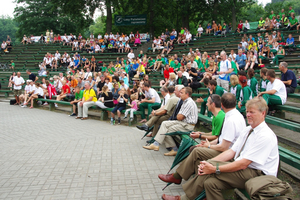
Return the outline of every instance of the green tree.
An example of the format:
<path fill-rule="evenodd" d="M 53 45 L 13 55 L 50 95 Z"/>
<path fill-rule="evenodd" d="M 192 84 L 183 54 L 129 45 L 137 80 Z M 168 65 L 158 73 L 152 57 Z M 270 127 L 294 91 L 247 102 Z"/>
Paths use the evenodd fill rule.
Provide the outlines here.
<path fill-rule="evenodd" d="M 47 29 L 51 30 L 52 29 L 55 34 L 59 34 L 70 33 L 77 34 L 82 31 L 90 24 L 85 24 L 85 20 L 82 16 L 78 15 L 76 16 L 72 16 L 62 13 L 60 7 L 54 4 L 49 0 L 17 0 L 17 6 L 14 12 L 15 16 L 15 20 L 19 25 L 19 29 L 16 34 L 16 37 L 21 38 L 23 34 L 30 35 L 37 35 L 44 34 Z"/>
<path fill-rule="evenodd" d="M 101 16 L 96 19 L 94 24 L 90 25 L 89 30 L 89 32 L 94 34 L 96 37 L 100 32 L 100 34 L 104 34 L 104 33 L 106 29 L 106 23 L 105 25 L 106 18 L 105 16 Z"/>
<path fill-rule="evenodd" d="M 2 41 L 6 41 L 7 37 L 8 34 L 14 43 L 15 42 L 16 42 L 15 32 L 16 33 L 18 29 L 18 25 L 11 17 L 5 16 L 1 16 L 0 21 L 0 25 L 1 29 L 0 34 L 0 40 L 2 44 Z"/>

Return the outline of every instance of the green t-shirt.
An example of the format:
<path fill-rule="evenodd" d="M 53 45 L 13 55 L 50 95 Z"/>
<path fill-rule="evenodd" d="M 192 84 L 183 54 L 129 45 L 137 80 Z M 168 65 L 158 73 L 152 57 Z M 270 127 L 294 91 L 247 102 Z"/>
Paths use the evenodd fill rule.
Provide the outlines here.
<path fill-rule="evenodd" d="M 102 72 L 105 72 L 107 69 L 107 67 L 102 67 Z"/>
<path fill-rule="evenodd" d="M 264 79 L 266 80 L 262 79 L 260 81 L 260 91 L 262 92 L 266 91 L 266 87 L 269 81 L 270 80 Z"/>
<path fill-rule="evenodd" d="M 253 97 L 253 93 L 250 87 L 248 85 L 243 88 L 242 89 L 242 94 L 240 98 L 241 104 L 243 106 L 245 106 L 248 100 L 252 99 Z"/>
<path fill-rule="evenodd" d="M 266 20 L 261 20 L 263 21 L 259 21 L 259 25 L 260 27 L 264 25 L 265 21 Z"/>
<path fill-rule="evenodd" d="M 75 93 L 75 99 L 78 100 L 83 98 L 83 90 L 79 90 L 81 91 L 79 93 Z"/>
<path fill-rule="evenodd" d="M 296 25 L 294 24 L 298 23 L 298 21 L 295 17 L 294 19 L 290 19 L 290 25 Z"/>
<path fill-rule="evenodd" d="M 238 72 L 236 64 L 234 61 L 231 61 L 231 65 L 233 69 L 233 72 L 236 74 L 238 74 Z"/>
<path fill-rule="evenodd" d="M 15 67 L 15 63 L 13 63 L 10 65 L 14 68 Z"/>
<path fill-rule="evenodd" d="M 239 101 L 240 97 L 240 93 L 242 88 L 240 84 L 236 84 L 238 85 L 232 86 L 230 88 L 230 92 L 236 96 L 237 103 Z"/>
<path fill-rule="evenodd" d="M 217 85 L 215 89 L 215 91 L 213 91 L 213 94 L 217 94 L 217 95 L 221 96 L 225 93 L 223 92 L 226 91 L 225 89 Z"/>
<path fill-rule="evenodd" d="M 272 20 L 273 16 L 276 17 L 276 15 L 275 14 L 271 14 L 269 17 L 270 20 Z"/>
<path fill-rule="evenodd" d="M 286 13 L 282 12 L 284 13 L 280 12 L 279 15 L 281 19 L 283 14 L 284 15 Z"/>
<path fill-rule="evenodd" d="M 170 66 L 175 70 L 176 69 L 180 69 L 181 64 L 178 62 L 177 66 L 175 62 L 176 61 L 171 61 L 171 62 Z"/>
<path fill-rule="evenodd" d="M 293 9 L 289 11 L 289 16 L 291 13 L 295 13 L 295 12 Z"/>
<path fill-rule="evenodd" d="M 149 66 L 151 66 L 157 61 L 154 59 L 150 60 L 149 61 Z"/>
<path fill-rule="evenodd" d="M 253 76 L 250 80 L 250 87 L 252 91 L 254 96 L 257 96 L 258 90 L 258 82 L 256 78 L 254 77 Z"/>
<path fill-rule="evenodd" d="M 164 63 L 165 65 L 165 59 L 161 58 L 159 59 L 157 59 L 157 61 L 161 61 L 163 65 Z"/>
<path fill-rule="evenodd" d="M 114 67 L 110 67 L 112 68 L 108 68 L 108 72 L 111 74 L 112 74 L 116 71 Z"/>
<path fill-rule="evenodd" d="M 222 110 L 218 112 L 217 116 L 213 116 L 212 121 L 212 135 L 217 136 L 219 136 L 221 132 L 222 127 L 225 116 L 224 110 L 223 112 Z"/>
<path fill-rule="evenodd" d="M 182 34 L 184 34 L 184 29 L 183 29 L 179 32 Z"/>

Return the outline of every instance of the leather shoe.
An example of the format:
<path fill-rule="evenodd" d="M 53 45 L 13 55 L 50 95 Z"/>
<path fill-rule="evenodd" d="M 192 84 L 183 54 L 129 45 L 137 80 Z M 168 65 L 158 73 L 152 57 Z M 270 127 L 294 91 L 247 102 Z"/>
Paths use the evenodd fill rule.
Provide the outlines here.
<path fill-rule="evenodd" d="M 148 146 L 143 146 L 143 148 L 150 150 L 159 151 L 159 146 L 154 146 L 156 145 L 152 144 Z"/>
<path fill-rule="evenodd" d="M 82 120 L 87 120 L 88 118 L 87 117 L 83 117 L 83 118 L 80 119 Z"/>
<path fill-rule="evenodd" d="M 166 156 L 176 156 L 177 154 L 177 152 L 172 149 L 170 152 L 166 153 L 163 154 Z"/>
<path fill-rule="evenodd" d="M 148 131 L 148 126 L 144 124 L 140 126 L 135 126 L 140 130 Z"/>
<path fill-rule="evenodd" d="M 75 117 L 75 119 L 81 119 L 83 117 Z"/>
<path fill-rule="evenodd" d="M 172 196 L 164 194 L 163 193 L 162 198 L 164 200 L 180 200 L 181 199 L 180 196 Z"/>
<path fill-rule="evenodd" d="M 159 174 L 158 176 L 160 180 L 161 180 L 167 183 L 171 183 L 180 184 L 182 180 L 183 179 L 175 179 L 173 175 L 174 174 L 165 174 L 167 175 L 163 174 Z"/>

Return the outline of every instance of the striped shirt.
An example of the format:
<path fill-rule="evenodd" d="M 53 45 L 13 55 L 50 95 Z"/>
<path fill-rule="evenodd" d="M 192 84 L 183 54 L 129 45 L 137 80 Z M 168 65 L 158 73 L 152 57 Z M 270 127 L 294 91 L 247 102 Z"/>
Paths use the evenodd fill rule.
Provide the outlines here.
<path fill-rule="evenodd" d="M 185 100 L 184 101 L 178 114 L 184 115 L 186 117 L 183 120 L 183 122 L 190 124 L 196 124 L 198 120 L 198 109 L 196 104 L 190 97 Z"/>

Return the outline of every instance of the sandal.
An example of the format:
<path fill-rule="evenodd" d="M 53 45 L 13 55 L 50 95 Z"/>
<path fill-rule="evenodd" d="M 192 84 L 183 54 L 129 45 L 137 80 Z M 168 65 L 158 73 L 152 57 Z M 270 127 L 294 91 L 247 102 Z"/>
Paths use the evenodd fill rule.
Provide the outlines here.
<path fill-rule="evenodd" d="M 32 107 L 34 106 L 30 106 L 30 109 L 34 108 Z"/>

